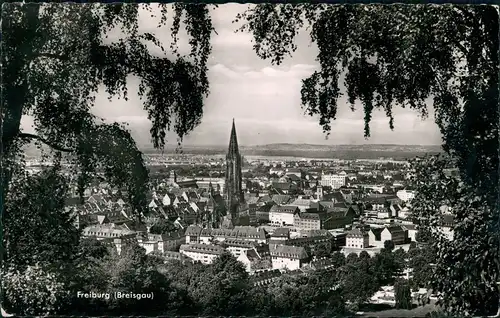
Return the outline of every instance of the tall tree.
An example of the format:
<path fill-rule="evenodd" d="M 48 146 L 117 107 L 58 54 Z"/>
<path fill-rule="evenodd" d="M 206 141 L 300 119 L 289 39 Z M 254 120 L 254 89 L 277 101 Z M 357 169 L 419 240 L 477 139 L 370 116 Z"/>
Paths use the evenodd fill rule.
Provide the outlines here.
<path fill-rule="evenodd" d="M 349 301 L 353 305 L 353 309 L 357 309 L 361 305 L 367 302 L 374 293 L 378 290 L 380 286 L 378 281 L 372 270 L 366 266 L 362 266 L 364 261 L 357 263 L 348 263 L 341 269 L 340 280 L 345 300 Z"/>
<path fill-rule="evenodd" d="M 103 85 L 110 97 L 128 98 L 127 81 L 130 75 L 139 78 L 139 92 L 152 125 L 150 132 L 153 144 L 157 149 L 165 146 L 167 131 L 174 131 L 181 139 L 199 124 L 203 111 L 203 99 L 208 94 L 207 61 L 211 51 L 210 40 L 213 30 L 208 7 L 204 5 L 187 4 L 162 5 L 159 26 L 166 26 L 168 11 L 173 11 L 171 55 L 167 55 L 162 43 L 151 33 L 141 33 L 138 26 L 140 7 L 150 11 L 150 5 L 116 4 L 3 3 L 1 16 L 2 30 L 1 53 L 1 157 L 0 229 L 6 229 L 1 248 L 4 255 L 4 246 L 22 245 L 36 237 L 45 236 L 45 242 L 51 242 L 50 231 L 68 232 L 62 217 L 55 218 L 54 214 L 59 208 L 64 191 L 53 187 L 54 192 L 50 194 L 39 188 L 40 193 L 29 191 L 19 198 L 14 180 L 24 177 L 23 146 L 33 141 L 39 146 L 48 146 L 56 158 L 61 159 L 61 153 L 71 162 L 77 176 L 80 197 L 95 175 L 100 171 L 112 185 L 126 190 L 129 203 L 134 207 L 134 215 L 137 219 L 145 207 L 148 176 L 141 153 L 124 124 L 106 122 L 91 113 L 91 108 L 104 106 L 95 104 L 95 95 Z M 192 51 L 186 55 L 181 55 L 177 48 L 178 33 L 182 22 L 186 27 Z M 35 125 L 35 133 L 22 132 L 21 120 L 24 115 L 32 115 Z M 24 233 L 19 231 L 21 223 L 13 218 L 17 211 L 32 216 L 33 222 L 24 223 Z M 42 228 L 34 223 L 47 215 L 52 215 L 57 225 Z M 107 32 L 115 28 L 121 29 L 122 37 L 114 42 L 106 38 Z M 34 204 L 41 194 L 51 199 L 38 205 Z M 148 49 L 152 44 L 164 53 L 155 55 Z M 64 241 L 70 251 L 72 243 L 67 235 Z M 36 181 L 25 190 L 34 189 L 42 182 Z M 19 251 L 8 257 L 20 257 Z M 58 258 L 68 255 L 65 250 Z"/>
<path fill-rule="evenodd" d="M 95 95 L 103 84 L 110 95 L 128 99 L 127 82 L 129 75 L 140 78 L 139 93 L 152 124 L 151 134 L 154 147 L 164 148 L 167 131 L 173 130 L 181 139 L 199 123 L 203 112 L 203 97 L 208 94 L 208 86 L 206 62 L 211 51 L 210 40 L 212 27 L 208 6 L 191 4 L 175 4 L 172 33 L 174 39 L 172 47 L 174 57 L 167 56 L 163 45 L 150 33 L 139 33 L 138 14 L 141 7 L 150 10 L 149 5 L 125 4 L 63 4 L 7 3 L 2 8 L 2 132 L 2 167 L 3 171 L 2 198 L 4 202 L 22 145 L 32 141 L 47 145 L 54 150 L 69 153 L 69 157 L 77 168 L 80 194 L 99 168 L 113 185 L 126 188 L 130 202 L 138 213 L 145 207 L 145 192 L 148 175 L 141 154 L 126 128 L 118 123 L 107 124 L 89 111 L 95 106 Z M 181 57 L 176 45 L 181 21 L 185 24 L 190 39 L 191 53 Z M 36 134 L 24 133 L 21 129 L 21 119 L 23 115 L 30 115 L 34 118 Z M 122 30 L 123 37 L 114 42 L 105 41 L 106 32 L 116 27 Z M 166 24 L 168 5 L 162 5 L 160 27 Z M 148 48 L 149 44 L 158 47 L 164 54 L 160 56 L 153 55 Z"/>
<path fill-rule="evenodd" d="M 66 178 L 60 174 L 60 165 L 56 165 L 43 171 L 37 175 L 22 175 L 18 174 L 11 184 L 11 190 L 4 208 L 10 212 L 4 216 L 4 239 L 6 243 L 3 250 L 3 258 L 11 265 L 23 267 L 37 263 L 48 265 L 59 265 L 68 264 L 77 256 L 80 232 L 74 225 L 72 216 L 64 209 L 66 193 L 68 189 Z"/>
<path fill-rule="evenodd" d="M 2 305 L 6 304 L 9 310 L 11 309 L 21 315 L 31 316 L 40 315 L 50 315 L 57 314 L 62 306 L 64 306 L 66 300 L 70 297 L 69 292 L 62 279 L 58 273 L 40 264 L 30 265 L 20 271 L 15 266 L 10 266 L 2 271 L 2 289 L 6 291 L 2 296 Z"/>
<path fill-rule="evenodd" d="M 388 116 L 390 129 L 394 128 L 393 106 L 409 107 L 425 118 L 429 112 L 426 101 L 432 100 L 436 122 L 442 134 L 443 148 L 459 169 L 462 181 L 460 188 L 461 199 L 454 201 L 453 213 L 457 216 L 454 244 L 436 240 L 434 244 L 441 256 L 437 265 L 434 289 L 443 294 L 443 305 L 452 312 L 484 313 L 484 309 L 498 306 L 499 290 L 494 284 L 499 278 L 500 241 L 498 200 L 499 142 L 498 126 L 499 118 L 498 100 L 499 96 L 499 14 L 496 6 L 374 5 L 284 5 L 260 4 L 237 16 L 236 20 L 247 21 L 240 30 L 252 32 L 255 42 L 254 49 L 259 57 L 279 64 L 297 48 L 293 38 L 305 24 L 309 26 L 311 39 L 318 47 L 319 69 L 302 82 L 301 94 L 303 107 L 310 116 L 318 116 L 322 128 L 327 134 L 337 116 L 337 101 L 343 94 L 347 96 L 353 110 L 356 101 L 361 101 L 365 118 L 364 136 L 370 137 L 370 123 L 374 109 L 383 109 Z M 434 186 L 434 193 L 425 189 L 425 181 L 419 182 L 419 195 L 413 202 L 419 214 L 437 213 L 432 194 L 438 194 L 450 181 L 440 177 L 438 163 L 431 159 L 425 166 L 435 165 L 429 172 L 429 186 Z M 345 77 L 346 93 L 340 90 L 339 79 Z M 469 211 L 468 205 L 482 205 Z"/>
<path fill-rule="evenodd" d="M 396 308 L 401 309 L 411 309 L 412 303 L 411 291 L 409 283 L 405 280 L 399 280 L 395 283 L 394 287 L 394 291 L 396 304 Z"/>

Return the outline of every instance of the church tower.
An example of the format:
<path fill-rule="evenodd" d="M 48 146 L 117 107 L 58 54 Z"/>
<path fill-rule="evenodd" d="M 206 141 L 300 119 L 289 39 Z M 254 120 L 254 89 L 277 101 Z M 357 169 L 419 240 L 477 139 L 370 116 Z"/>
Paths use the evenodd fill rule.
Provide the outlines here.
<path fill-rule="evenodd" d="M 227 215 L 230 216 L 233 221 L 236 221 L 239 206 L 244 200 L 242 188 L 242 158 L 239 152 L 237 137 L 234 119 L 233 120 L 228 151 L 226 158 L 225 192 L 225 197 L 227 209 Z"/>

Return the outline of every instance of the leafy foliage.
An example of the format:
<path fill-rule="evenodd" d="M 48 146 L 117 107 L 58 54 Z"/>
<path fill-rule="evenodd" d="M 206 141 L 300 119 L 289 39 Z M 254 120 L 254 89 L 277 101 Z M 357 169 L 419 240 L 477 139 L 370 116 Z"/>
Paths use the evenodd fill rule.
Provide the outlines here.
<path fill-rule="evenodd" d="M 396 308 L 401 309 L 411 309 L 412 305 L 411 289 L 409 283 L 405 280 L 398 280 L 394 286 L 395 299 L 396 303 Z"/>
<path fill-rule="evenodd" d="M 329 257 L 332 250 L 331 245 L 332 244 L 324 242 L 326 243 L 321 243 L 314 246 L 314 255 L 318 258 L 320 258 Z"/>
<path fill-rule="evenodd" d="M 68 189 L 66 178 L 59 173 L 60 166 L 56 165 L 36 175 L 31 175 L 20 176 L 12 182 L 10 191 L 4 208 L 7 213 L 4 218 L 4 241 L 6 242 L 4 250 L 4 259 L 12 265 L 26 266 L 37 263 L 44 264 L 63 264 L 71 261 L 76 254 L 80 233 L 74 226 L 72 216 L 64 210 L 66 193 Z"/>
<path fill-rule="evenodd" d="M 256 291 L 257 287 L 252 290 L 251 295 L 257 294 L 259 298 L 251 302 L 252 307 L 257 306 L 261 307 L 256 311 L 262 315 L 286 315 L 315 316 L 320 315 L 335 316 L 345 312 L 344 303 L 344 299 L 337 289 L 339 283 L 335 271 L 329 270 L 314 272 L 307 276 L 301 276 L 283 275 L 260 292 Z"/>
<path fill-rule="evenodd" d="M 371 266 L 363 266 L 369 264 L 362 261 L 357 260 L 352 263 L 347 263 L 341 270 L 340 278 L 343 289 L 345 299 L 350 302 L 355 306 L 358 306 L 368 301 L 373 294 L 380 288 L 379 283 L 373 273 Z"/>
<path fill-rule="evenodd" d="M 113 185 L 126 188 L 131 203 L 139 213 L 144 206 L 147 176 L 142 157 L 125 127 L 117 123 L 109 124 L 104 122 L 90 112 L 95 105 L 95 94 L 103 84 L 110 95 L 128 99 L 127 80 L 130 75 L 140 78 L 139 93 L 152 124 L 151 135 L 155 147 L 164 148 L 167 130 L 174 130 L 181 139 L 197 125 L 202 115 L 203 99 L 208 93 L 208 86 L 206 62 L 211 51 L 210 38 L 213 29 L 207 6 L 194 4 L 177 4 L 173 5 L 174 17 L 171 32 L 174 40 L 171 47 L 175 57 L 169 57 L 160 42 L 151 33 L 138 33 L 138 14 L 140 6 L 149 9 L 149 5 L 125 4 L 36 4 L 7 3 L 2 6 L 2 26 L 2 142 L 6 156 L 14 158 L 18 154 L 21 145 L 32 140 L 49 145 L 56 150 L 70 152 L 79 173 L 80 193 L 97 171 L 102 169 Z M 177 43 L 180 22 L 186 24 L 192 50 L 186 57 L 178 54 Z M 34 116 L 36 135 L 21 132 L 20 124 L 22 115 Z M 4 160 L 4 197 L 14 171 L 8 162 Z M 124 36 L 113 43 L 104 38 L 112 28 L 119 28 Z M 160 26 L 165 26 L 169 6 L 163 4 Z M 148 43 L 159 48 L 163 56 L 152 55 L 148 48 Z"/>
<path fill-rule="evenodd" d="M 425 245 L 423 246 L 408 250 L 408 267 L 412 269 L 412 276 L 411 282 L 412 288 L 418 290 L 418 288 L 430 288 L 430 285 L 432 277 L 433 268 L 430 261 L 434 259 L 435 255 L 430 246 Z"/>
<path fill-rule="evenodd" d="M 426 101 L 432 101 L 436 122 L 442 134 L 444 151 L 452 158 L 448 164 L 459 169 L 460 181 L 443 176 L 444 160 L 433 158 L 416 163 L 419 172 L 416 177 L 418 197 L 412 201 L 421 220 L 431 218 L 428 227 L 437 228 L 439 216 L 438 209 L 443 204 L 452 207 L 457 223 L 454 228 L 455 237 L 451 243 L 440 238 L 431 243 L 437 250 L 434 289 L 445 296 L 443 305 L 454 314 L 466 312 L 481 314 L 498 305 L 499 293 L 494 283 L 498 281 L 500 240 L 498 203 L 499 139 L 498 79 L 499 15 L 498 8 L 493 6 L 377 5 L 333 5 L 289 4 L 283 5 L 261 4 L 236 17 L 247 22 L 240 30 L 252 32 L 255 42 L 254 49 L 259 57 L 280 64 L 287 55 L 295 50 L 294 37 L 302 27 L 308 25 L 311 39 L 320 48 L 317 58 L 320 68 L 302 82 L 302 106 L 309 115 L 319 117 L 319 123 L 327 135 L 337 114 L 337 101 L 343 94 L 347 96 L 353 110 L 356 101 L 361 101 L 365 118 L 365 138 L 370 136 L 370 122 L 374 109 L 385 110 L 390 128 L 394 129 L 393 106 L 410 107 L 425 119 L 429 112 Z M 340 78 L 344 78 L 345 92 L 341 91 L 339 84 Z"/>
<path fill-rule="evenodd" d="M 69 293 L 59 274 L 38 264 L 26 266 L 22 271 L 13 266 L 2 269 L 2 277 L 3 303 L 20 314 L 25 315 L 47 315 L 56 313 L 60 309 L 62 304 L 67 298 Z"/>
<path fill-rule="evenodd" d="M 393 250 L 395 246 L 393 241 L 391 240 L 386 240 L 388 241 L 384 241 L 384 249 L 387 250 L 391 251 Z"/>
<path fill-rule="evenodd" d="M 346 259 L 345 255 L 341 252 L 337 251 L 333 253 L 331 258 L 332 262 L 335 268 L 338 268 L 344 265 L 345 265 Z"/>
<path fill-rule="evenodd" d="M 210 268 L 210 275 L 199 284 L 195 294 L 199 300 L 204 313 L 208 314 L 227 313 L 243 313 L 245 309 L 245 300 L 249 286 L 248 274 L 243 264 L 236 260 L 236 258 L 227 252 L 216 259 Z"/>
<path fill-rule="evenodd" d="M 431 273 L 430 286 L 435 290 L 443 293 L 443 302 L 449 308 L 473 314 L 488 314 L 497 310 L 499 295 L 497 283 L 499 276 L 498 211 L 493 210 L 488 198 L 489 193 L 480 194 L 483 190 L 466 183 L 459 175 L 455 177 L 446 173 L 448 167 L 453 164 L 448 157 L 433 157 L 426 160 L 419 161 L 414 163 L 419 192 L 413 202 L 414 212 L 421 224 L 420 228 L 427 228 L 429 233 L 428 244 L 429 254 L 424 257 L 428 260 L 432 259 L 435 264 Z M 453 240 L 449 239 L 441 229 L 445 214 L 451 214 L 455 220 L 453 227 Z M 417 280 L 424 279 L 417 276 Z"/>
<path fill-rule="evenodd" d="M 172 232 L 177 230 L 173 222 L 165 219 L 160 219 L 150 228 L 149 232 L 153 234 L 162 234 Z"/>

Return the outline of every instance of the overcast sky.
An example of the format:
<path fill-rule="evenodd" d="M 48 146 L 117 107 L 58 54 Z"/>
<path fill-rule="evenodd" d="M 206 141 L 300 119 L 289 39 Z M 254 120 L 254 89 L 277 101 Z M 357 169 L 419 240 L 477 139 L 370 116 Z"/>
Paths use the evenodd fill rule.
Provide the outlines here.
<path fill-rule="evenodd" d="M 306 116 L 300 106 L 300 96 L 301 80 L 309 76 L 317 66 L 315 59 L 318 50 L 310 41 L 306 32 L 297 37 L 298 51 L 279 67 L 272 66 L 270 62 L 259 59 L 252 49 L 252 39 L 250 34 L 233 32 L 238 27 L 231 22 L 238 12 L 243 12 L 248 5 L 232 4 L 225 4 L 212 11 L 213 22 L 218 34 L 213 34 L 212 43 L 213 49 L 209 64 L 210 95 L 205 101 L 204 115 L 201 123 L 183 142 L 187 145 L 222 145 L 228 143 L 232 118 L 235 119 L 240 145 L 251 145 L 277 143 L 347 144 L 441 144 L 441 137 L 432 115 L 423 122 L 414 111 L 395 108 L 395 131 L 390 131 L 388 123 L 388 119 L 382 111 L 375 111 L 371 124 L 372 136 L 366 141 L 363 136 L 363 113 L 360 105 L 356 112 L 352 113 L 345 97 L 340 99 L 337 120 L 333 123 L 330 137 L 326 140 L 317 118 Z M 150 126 L 141 102 L 137 96 L 137 78 L 129 77 L 129 100 L 113 99 L 109 101 L 104 89 L 99 92 L 93 112 L 109 121 L 127 121 L 138 144 L 142 146 L 149 146 L 149 130 Z M 150 18 L 150 13 L 141 12 L 140 31 L 155 33 L 167 48 L 171 40 L 169 26 L 157 29 L 158 20 Z M 188 50 L 187 35 L 181 33 L 181 50 Z M 24 121 L 24 130 L 29 130 L 31 120 L 27 117 Z M 171 135 L 169 143 L 175 143 L 175 135 Z M 115 33 L 111 38 L 119 36 Z"/>

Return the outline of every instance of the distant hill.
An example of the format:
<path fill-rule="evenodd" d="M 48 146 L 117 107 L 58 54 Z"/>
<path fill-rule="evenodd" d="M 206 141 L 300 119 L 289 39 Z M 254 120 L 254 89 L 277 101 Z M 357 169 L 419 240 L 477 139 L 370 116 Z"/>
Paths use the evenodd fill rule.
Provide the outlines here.
<path fill-rule="evenodd" d="M 437 145 L 384 145 L 380 144 L 376 145 L 328 145 L 296 144 L 282 143 L 280 144 L 273 144 L 249 146 L 240 146 L 241 153 L 245 156 L 268 156 L 289 157 L 321 158 L 356 159 L 375 159 L 382 158 L 404 159 L 427 154 L 435 154 L 442 151 L 441 146 Z M 183 153 L 188 154 L 221 155 L 227 153 L 227 146 L 216 145 L 212 146 L 198 146 L 188 145 L 181 147 Z M 176 146 L 169 146 L 165 151 L 166 154 L 172 154 L 176 152 Z M 150 149 L 142 149 L 145 154 L 159 154 L 158 150 Z"/>
<path fill-rule="evenodd" d="M 245 156 L 263 156 L 286 157 L 342 159 L 374 159 L 383 158 L 406 159 L 427 154 L 436 154 L 442 151 L 441 146 L 437 145 L 392 145 L 388 144 L 366 145 L 329 145 L 297 144 L 282 143 L 278 144 L 273 144 L 246 146 L 240 146 L 241 153 Z M 184 145 L 180 148 L 184 154 L 210 155 L 224 155 L 227 151 L 227 146 L 219 145 L 208 146 Z M 39 156 L 40 152 L 34 145 L 29 145 L 25 148 L 27 156 Z M 164 154 L 175 154 L 178 146 L 172 145 L 167 145 Z M 149 148 L 140 149 L 146 154 L 160 154 L 161 152 L 155 149 Z"/>

